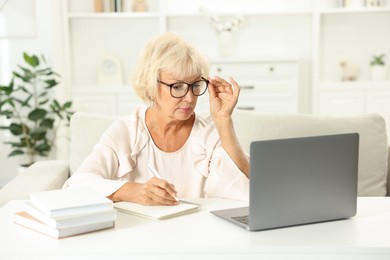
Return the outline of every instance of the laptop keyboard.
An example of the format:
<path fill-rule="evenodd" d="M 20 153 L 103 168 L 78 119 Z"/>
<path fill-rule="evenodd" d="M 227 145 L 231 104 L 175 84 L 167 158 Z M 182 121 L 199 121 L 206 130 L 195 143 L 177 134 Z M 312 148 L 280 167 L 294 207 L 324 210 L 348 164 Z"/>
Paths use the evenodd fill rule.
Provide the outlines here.
<path fill-rule="evenodd" d="M 244 215 L 246 216 L 242 216 L 230 217 L 234 220 L 240 222 L 247 225 L 249 224 L 249 215 Z"/>

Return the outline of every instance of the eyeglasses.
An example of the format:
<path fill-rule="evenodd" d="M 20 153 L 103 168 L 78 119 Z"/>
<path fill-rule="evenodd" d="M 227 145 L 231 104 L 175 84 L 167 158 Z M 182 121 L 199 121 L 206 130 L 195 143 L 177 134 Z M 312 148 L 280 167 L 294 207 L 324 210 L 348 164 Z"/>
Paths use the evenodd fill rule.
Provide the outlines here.
<path fill-rule="evenodd" d="M 177 98 L 181 98 L 185 96 L 188 92 L 190 87 L 194 96 L 200 96 L 204 94 L 206 92 L 209 82 L 208 80 L 202 77 L 201 78 L 203 79 L 190 84 L 183 82 L 179 82 L 171 84 L 168 84 L 159 80 L 157 81 L 160 83 L 169 87 L 170 87 L 170 93 L 172 97 Z"/>

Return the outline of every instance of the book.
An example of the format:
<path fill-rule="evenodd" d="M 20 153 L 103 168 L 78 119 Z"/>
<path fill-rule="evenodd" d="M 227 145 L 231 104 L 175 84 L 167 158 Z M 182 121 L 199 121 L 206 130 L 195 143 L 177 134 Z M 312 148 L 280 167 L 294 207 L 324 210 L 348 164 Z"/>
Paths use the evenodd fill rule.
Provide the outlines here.
<path fill-rule="evenodd" d="M 14 221 L 15 223 L 30 229 L 49 236 L 55 238 L 63 238 L 87 233 L 100 230 L 111 228 L 115 226 L 115 221 L 107 221 L 90 224 L 65 228 L 59 228 L 59 229 L 51 227 L 31 216 L 25 212 L 17 212 L 14 216 Z"/>
<path fill-rule="evenodd" d="M 131 202 L 118 202 L 114 203 L 114 208 L 122 212 L 123 212 L 151 219 L 162 220 L 180 216 L 183 215 L 196 212 L 200 210 L 200 205 L 198 204 L 186 202 L 181 200 L 180 204 L 172 206 L 147 206 Z"/>
<path fill-rule="evenodd" d="M 117 218 L 117 211 L 113 209 L 106 210 L 98 212 L 91 213 L 85 214 L 79 214 L 66 217 L 57 217 L 53 218 L 48 216 L 43 213 L 33 205 L 30 203 L 26 204 L 25 212 L 31 216 L 45 224 L 54 228 L 58 228 L 58 229 L 90 224 L 107 221 L 115 221 Z"/>
<path fill-rule="evenodd" d="M 104 196 L 96 192 L 86 188 L 82 188 L 78 189 L 52 190 L 48 191 L 36 192 L 30 194 L 30 200 L 31 204 L 47 216 L 55 218 L 56 217 L 64 217 L 68 216 L 98 212 L 113 209 L 113 202 Z"/>

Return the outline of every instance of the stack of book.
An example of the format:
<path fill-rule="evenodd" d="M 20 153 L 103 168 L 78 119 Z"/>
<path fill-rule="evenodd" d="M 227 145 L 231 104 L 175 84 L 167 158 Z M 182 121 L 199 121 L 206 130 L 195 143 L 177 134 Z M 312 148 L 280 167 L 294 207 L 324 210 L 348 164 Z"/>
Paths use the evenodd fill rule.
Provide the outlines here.
<path fill-rule="evenodd" d="M 30 200 L 26 205 L 25 211 L 17 212 L 14 217 L 14 222 L 28 228 L 55 238 L 62 238 L 90 232 L 114 227 L 117 216 L 116 210 L 114 210 L 112 201 L 102 195 L 88 189 L 68 189 L 66 190 L 55 190 L 32 193 L 30 195 Z"/>

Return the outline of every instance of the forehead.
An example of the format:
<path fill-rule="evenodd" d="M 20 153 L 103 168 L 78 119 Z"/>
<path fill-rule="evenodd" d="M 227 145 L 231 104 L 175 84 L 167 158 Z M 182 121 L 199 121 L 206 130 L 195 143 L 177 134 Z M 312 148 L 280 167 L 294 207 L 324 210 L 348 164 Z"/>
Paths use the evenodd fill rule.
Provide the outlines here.
<path fill-rule="evenodd" d="M 167 71 L 161 71 L 160 75 L 160 79 L 174 82 L 178 82 L 181 81 L 190 83 L 201 78 L 201 76 L 197 74 L 193 75 L 179 75 L 179 74 Z"/>

